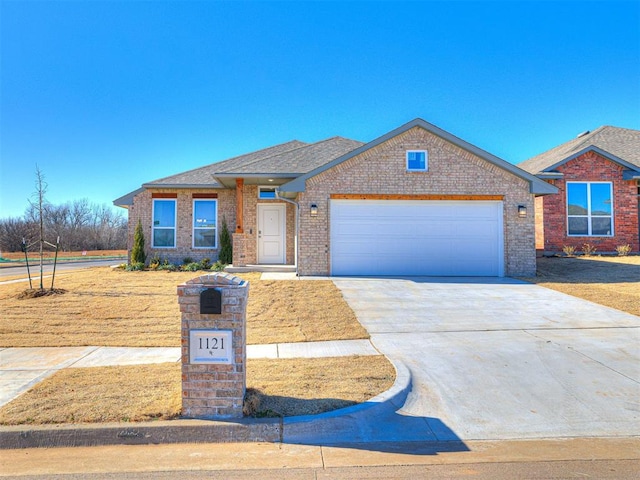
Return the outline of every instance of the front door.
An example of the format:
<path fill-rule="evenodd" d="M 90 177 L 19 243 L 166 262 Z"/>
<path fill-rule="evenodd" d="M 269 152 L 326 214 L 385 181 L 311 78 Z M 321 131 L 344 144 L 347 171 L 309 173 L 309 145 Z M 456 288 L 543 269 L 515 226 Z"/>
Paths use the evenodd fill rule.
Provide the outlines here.
<path fill-rule="evenodd" d="M 257 204 L 258 228 L 258 264 L 285 264 L 285 218 L 286 206 L 281 204 Z"/>

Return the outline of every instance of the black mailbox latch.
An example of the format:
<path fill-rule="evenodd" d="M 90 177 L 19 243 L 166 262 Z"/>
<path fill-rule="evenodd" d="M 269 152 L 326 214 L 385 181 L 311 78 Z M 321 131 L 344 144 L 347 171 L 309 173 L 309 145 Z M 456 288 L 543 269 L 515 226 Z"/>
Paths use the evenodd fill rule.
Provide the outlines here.
<path fill-rule="evenodd" d="M 221 303 L 221 290 L 213 288 L 209 288 L 204 290 L 200 293 L 200 314 L 221 314 L 222 307 Z"/>

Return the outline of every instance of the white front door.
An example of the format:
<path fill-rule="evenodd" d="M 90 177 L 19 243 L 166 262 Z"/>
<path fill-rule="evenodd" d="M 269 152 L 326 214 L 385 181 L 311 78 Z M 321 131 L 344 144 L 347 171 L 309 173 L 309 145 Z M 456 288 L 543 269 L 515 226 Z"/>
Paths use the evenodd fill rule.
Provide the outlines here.
<path fill-rule="evenodd" d="M 285 218 L 286 206 L 281 204 L 257 204 L 258 230 L 258 264 L 285 264 L 285 242 L 286 222 Z"/>

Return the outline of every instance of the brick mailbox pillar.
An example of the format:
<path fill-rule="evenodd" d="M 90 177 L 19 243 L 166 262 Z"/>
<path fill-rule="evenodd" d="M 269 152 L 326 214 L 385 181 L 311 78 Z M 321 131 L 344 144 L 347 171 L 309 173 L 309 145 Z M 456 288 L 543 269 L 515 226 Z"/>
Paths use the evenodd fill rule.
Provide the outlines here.
<path fill-rule="evenodd" d="M 181 314 L 182 378 L 182 413 L 184 417 L 209 419 L 242 417 L 246 383 L 246 309 L 248 294 L 248 282 L 228 274 L 218 273 L 199 277 L 177 286 L 178 298 Z"/>

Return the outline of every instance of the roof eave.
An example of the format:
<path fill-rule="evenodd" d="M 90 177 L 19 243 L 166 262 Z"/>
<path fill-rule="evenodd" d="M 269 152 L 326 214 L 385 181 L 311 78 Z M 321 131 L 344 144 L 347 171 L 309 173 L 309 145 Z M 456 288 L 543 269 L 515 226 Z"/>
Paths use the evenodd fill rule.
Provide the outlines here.
<path fill-rule="evenodd" d="M 151 183 L 147 183 L 142 185 L 143 189 L 158 188 L 186 189 L 205 188 L 220 189 L 225 187 L 217 183 L 205 184 L 171 184 Z"/>
<path fill-rule="evenodd" d="M 546 172 L 554 170 L 558 167 L 590 151 L 593 151 L 601 156 L 626 168 L 633 170 L 637 170 L 637 166 L 625 160 L 602 149 L 594 145 L 590 145 L 566 157 L 552 165 L 547 167 L 542 171 Z"/>
<path fill-rule="evenodd" d="M 145 190 L 144 188 L 139 188 L 131 192 L 114 200 L 113 201 L 114 206 L 122 207 L 123 208 L 127 208 L 133 204 L 133 198 L 137 195 Z"/>
<path fill-rule="evenodd" d="M 623 180 L 640 180 L 640 171 L 638 170 L 627 170 L 623 171 Z"/>

